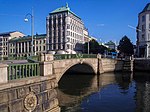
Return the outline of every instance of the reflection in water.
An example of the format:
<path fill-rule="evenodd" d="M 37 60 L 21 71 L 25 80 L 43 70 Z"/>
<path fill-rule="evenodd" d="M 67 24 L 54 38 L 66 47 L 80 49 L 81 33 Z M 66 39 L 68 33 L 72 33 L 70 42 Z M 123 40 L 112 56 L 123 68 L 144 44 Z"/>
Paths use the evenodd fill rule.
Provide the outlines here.
<path fill-rule="evenodd" d="M 59 102 L 61 109 L 62 112 L 150 112 L 150 75 L 137 73 L 133 74 L 125 73 L 127 74 L 117 73 L 104 73 L 106 74 L 102 74 L 99 76 L 91 74 L 90 75 L 84 74 L 76 74 L 78 75 L 72 74 L 65 74 L 59 82 L 58 95 Z"/>
<path fill-rule="evenodd" d="M 135 81 L 136 79 L 136 88 L 137 90 L 135 96 L 137 108 L 136 106 L 136 112 L 150 112 L 150 74 L 139 73 L 135 73 L 137 74 L 133 76 L 135 76 L 134 79 Z"/>

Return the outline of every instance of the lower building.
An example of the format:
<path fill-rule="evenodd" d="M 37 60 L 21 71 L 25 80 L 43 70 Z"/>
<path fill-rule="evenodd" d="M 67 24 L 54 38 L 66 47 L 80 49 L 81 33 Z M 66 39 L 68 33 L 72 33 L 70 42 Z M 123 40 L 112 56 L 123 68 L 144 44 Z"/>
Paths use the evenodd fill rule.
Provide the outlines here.
<path fill-rule="evenodd" d="M 7 59 L 8 58 L 8 54 L 9 50 L 8 43 L 9 40 L 15 37 L 15 38 L 19 38 L 24 36 L 24 34 L 20 32 L 16 31 L 10 31 L 12 32 L 8 32 L 0 33 L 0 60 Z"/>
<path fill-rule="evenodd" d="M 46 34 L 43 34 L 39 35 L 35 35 L 33 36 L 33 40 L 32 39 L 32 37 L 30 36 L 25 36 L 21 38 L 14 38 L 10 40 L 9 41 L 9 55 L 10 59 L 12 57 L 26 57 L 30 56 L 43 54 L 46 53 Z M 32 46 L 32 41 L 33 41 L 33 44 Z M 33 48 L 33 52 L 32 50 Z"/>
<path fill-rule="evenodd" d="M 108 46 L 108 48 L 116 50 L 116 44 L 112 41 L 110 41 L 104 44 L 107 46 Z"/>
<path fill-rule="evenodd" d="M 142 11 L 142 12 L 139 13 L 138 18 L 137 34 L 137 43 L 136 41 L 137 47 L 137 56 L 143 58 L 143 57 L 145 58 L 149 58 L 150 56 L 150 3 L 148 3 Z"/>

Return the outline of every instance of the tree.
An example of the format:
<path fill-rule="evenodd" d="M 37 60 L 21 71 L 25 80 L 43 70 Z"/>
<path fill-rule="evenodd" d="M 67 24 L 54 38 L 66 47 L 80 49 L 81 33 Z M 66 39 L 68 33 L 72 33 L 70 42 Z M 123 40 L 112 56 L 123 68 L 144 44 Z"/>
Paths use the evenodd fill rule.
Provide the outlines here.
<path fill-rule="evenodd" d="M 133 45 L 128 37 L 126 35 L 120 40 L 118 48 L 120 54 L 122 54 L 130 56 L 134 54 L 134 50 Z"/>
<path fill-rule="evenodd" d="M 89 43 L 89 53 L 92 54 L 90 53 L 94 54 L 98 54 L 99 52 L 99 44 L 96 40 L 92 39 Z M 88 43 L 87 41 L 84 45 L 84 53 L 88 53 Z"/>

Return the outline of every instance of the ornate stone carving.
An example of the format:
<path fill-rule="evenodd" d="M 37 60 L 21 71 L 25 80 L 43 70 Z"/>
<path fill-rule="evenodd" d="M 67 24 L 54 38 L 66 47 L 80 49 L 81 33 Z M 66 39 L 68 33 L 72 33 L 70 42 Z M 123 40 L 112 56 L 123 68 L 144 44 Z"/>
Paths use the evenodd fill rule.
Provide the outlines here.
<path fill-rule="evenodd" d="M 25 107 L 29 112 L 34 110 L 36 108 L 37 104 L 37 99 L 36 95 L 32 92 L 26 96 L 24 100 L 24 105 Z"/>

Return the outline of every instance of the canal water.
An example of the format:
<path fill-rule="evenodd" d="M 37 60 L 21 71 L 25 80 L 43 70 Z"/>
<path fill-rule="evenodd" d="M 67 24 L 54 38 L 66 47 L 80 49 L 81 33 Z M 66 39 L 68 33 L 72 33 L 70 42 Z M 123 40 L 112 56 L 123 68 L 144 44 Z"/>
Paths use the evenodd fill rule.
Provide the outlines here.
<path fill-rule="evenodd" d="M 62 78 L 59 83 L 59 86 L 57 90 L 58 93 L 59 105 L 61 108 L 61 112 L 150 112 L 150 74 L 146 73 L 106 73 L 98 76 L 97 75 L 89 74 L 65 74 Z"/>

